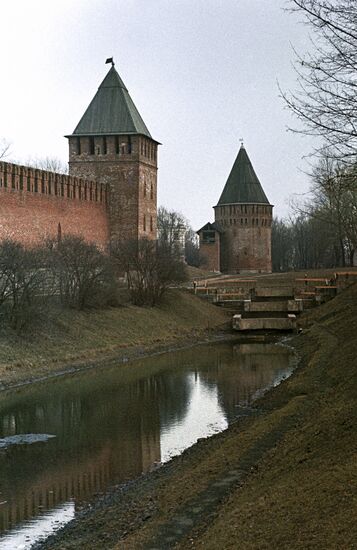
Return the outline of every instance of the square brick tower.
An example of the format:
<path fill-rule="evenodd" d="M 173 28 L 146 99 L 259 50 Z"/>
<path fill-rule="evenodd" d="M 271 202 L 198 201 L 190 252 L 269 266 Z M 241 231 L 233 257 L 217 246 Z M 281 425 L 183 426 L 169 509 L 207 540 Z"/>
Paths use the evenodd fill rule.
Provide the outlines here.
<path fill-rule="evenodd" d="M 157 226 L 157 151 L 159 143 L 153 139 L 112 62 L 112 66 L 100 86 L 96 94 L 72 134 L 67 136 L 69 140 L 69 174 L 105 184 L 109 191 L 108 212 L 110 240 L 114 242 L 145 237 L 156 240 Z"/>

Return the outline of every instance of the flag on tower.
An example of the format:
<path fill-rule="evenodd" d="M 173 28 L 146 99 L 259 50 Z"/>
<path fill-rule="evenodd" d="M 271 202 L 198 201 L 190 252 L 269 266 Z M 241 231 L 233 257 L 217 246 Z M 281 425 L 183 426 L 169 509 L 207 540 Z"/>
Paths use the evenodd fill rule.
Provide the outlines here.
<path fill-rule="evenodd" d="M 105 64 L 111 63 L 113 67 L 114 65 L 113 57 L 109 58 L 107 58 L 105 62 Z"/>

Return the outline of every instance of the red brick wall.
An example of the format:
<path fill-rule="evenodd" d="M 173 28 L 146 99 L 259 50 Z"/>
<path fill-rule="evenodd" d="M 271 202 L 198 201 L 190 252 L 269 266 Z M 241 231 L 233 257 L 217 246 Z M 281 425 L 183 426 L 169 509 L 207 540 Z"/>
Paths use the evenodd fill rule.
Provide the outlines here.
<path fill-rule="evenodd" d="M 215 243 L 204 243 L 202 240 L 202 235 L 200 232 L 199 237 L 200 241 L 199 245 L 200 265 L 201 267 L 210 271 L 221 271 L 220 262 L 220 236 L 218 232 L 216 232 L 215 237 Z"/>
<path fill-rule="evenodd" d="M 89 182 L 70 177 L 27 168 L 7 163 L 0 163 L 0 239 L 9 238 L 17 240 L 27 245 L 42 243 L 46 238 L 58 236 L 58 226 L 60 222 L 62 236 L 72 234 L 84 237 L 89 242 L 94 242 L 102 248 L 106 248 L 109 240 L 109 230 L 107 218 L 106 193 L 102 188 L 93 182 Z M 35 192 L 35 177 L 37 190 Z M 31 191 L 27 190 L 29 184 Z"/>
<path fill-rule="evenodd" d="M 232 204 L 232 205 L 215 206 L 215 220 L 223 232 L 221 236 L 221 271 L 225 272 L 236 273 L 241 271 L 262 272 L 271 272 L 271 235 L 272 205 L 250 204 Z"/>
<path fill-rule="evenodd" d="M 141 163 L 139 171 L 139 202 L 138 215 L 139 219 L 138 234 L 139 238 L 145 237 L 151 239 L 156 239 L 157 235 L 157 187 L 156 182 L 157 176 L 155 167 L 148 164 Z"/>

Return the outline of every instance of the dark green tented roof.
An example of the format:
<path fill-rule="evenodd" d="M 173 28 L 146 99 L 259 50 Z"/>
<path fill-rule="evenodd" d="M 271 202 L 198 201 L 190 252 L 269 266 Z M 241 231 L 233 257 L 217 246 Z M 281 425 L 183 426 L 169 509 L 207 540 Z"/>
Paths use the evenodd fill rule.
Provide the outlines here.
<path fill-rule="evenodd" d="M 231 204 L 236 203 L 261 203 L 270 204 L 265 194 L 244 147 L 242 146 L 240 149 L 225 186 L 217 205 Z"/>
<path fill-rule="evenodd" d="M 205 231 L 210 230 L 217 231 L 218 233 L 222 233 L 222 232 L 216 224 L 215 222 L 211 223 L 212 222 L 208 222 L 202 227 L 198 230 L 196 232 L 197 234 L 201 232 L 201 231 Z"/>
<path fill-rule="evenodd" d="M 122 134 L 141 134 L 151 138 L 150 133 L 141 117 L 116 69 L 112 66 L 103 81 L 99 87 L 97 92 L 74 131 L 72 135 L 99 135 Z"/>

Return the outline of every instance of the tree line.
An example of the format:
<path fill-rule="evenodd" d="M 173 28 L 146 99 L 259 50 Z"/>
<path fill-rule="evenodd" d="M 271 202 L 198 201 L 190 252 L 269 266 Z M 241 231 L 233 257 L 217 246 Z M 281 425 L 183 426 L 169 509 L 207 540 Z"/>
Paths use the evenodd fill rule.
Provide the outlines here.
<path fill-rule="evenodd" d="M 352 266 L 356 257 L 357 241 L 357 168 L 348 166 L 335 159 L 326 157 L 321 159 L 313 169 L 311 176 L 312 182 L 309 195 L 303 202 L 297 203 L 293 206 L 295 215 L 288 220 L 274 219 L 272 225 L 272 255 L 273 271 L 283 271 L 295 269 L 339 267 Z"/>
<path fill-rule="evenodd" d="M 295 90 L 281 93 L 286 105 L 294 115 L 298 123 L 292 130 L 310 136 L 316 136 L 316 145 L 311 154 L 312 163 L 310 192 L 305 200 L 293 205 L 294 215 L 288 220 L 275 219 L 272 228 L 272 258 L 274 271 L 352 265 L 357 248 L 357 97 L 356 93 L 357 71 L 357 4 L 355 0 L 289 0 L 288 9 L 302 17 L 303 21 L 311 30 L 311 49 L 304 56 L 296 52 L 295 67 L 298 84 Z"/>

